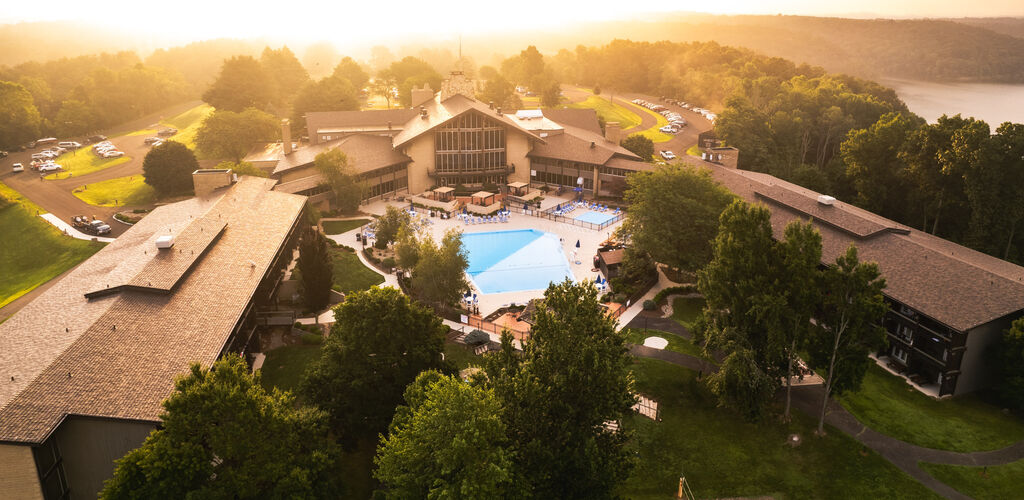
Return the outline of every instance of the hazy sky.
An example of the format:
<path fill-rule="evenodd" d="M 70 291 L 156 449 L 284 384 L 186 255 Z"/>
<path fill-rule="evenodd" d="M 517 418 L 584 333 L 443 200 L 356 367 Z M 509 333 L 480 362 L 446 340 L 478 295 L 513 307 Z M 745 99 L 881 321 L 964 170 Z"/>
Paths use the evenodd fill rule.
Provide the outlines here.
<path fill-rule="evenodd" d="M 828 15 L 850 17 L 959 17 L 1024 16 L 1024 0 L 819 0 L 815 1 L 787 0 L 765 2 L 756 0 L 719 0 L 715 1 L 663 0 L 636 4 L 625 1 L 592 0 L 567 2 L 562 0 L 447 0 L 321 1 L 253 0 L 228 2 L 223 0 L 177 0 L 173 2 L 145 2 L 121 0 L 51 0 L 44 2 L 10 1 L 0 8 L 0 22 L 71 20 L 102 24 L 116 30 L 148 33 L 159 38 L 188 39 L 261 36 L 343 42 L 422 34 L 447 36 L 528 28 L 557 29 L 558 24 L 576 20 L 603 20 L 652 15 L 658 12 L 679 11 L 721 13 Z"/>

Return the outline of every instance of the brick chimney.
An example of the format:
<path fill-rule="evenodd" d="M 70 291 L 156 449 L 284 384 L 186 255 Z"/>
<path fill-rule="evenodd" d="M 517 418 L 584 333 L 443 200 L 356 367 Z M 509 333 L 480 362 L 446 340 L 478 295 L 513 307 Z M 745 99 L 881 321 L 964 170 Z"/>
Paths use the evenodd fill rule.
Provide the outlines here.
<path fill-rule="evenodd" d="M 605 135 L 606 139 L 612 142 L 617 145 L 621 142 L 621 128 L 619 122 L 607 122 L 605 126 Z"/>
<path fill-rule="evenodd" d="M 293 152 L 290 127 L 290 119 L 283 119 L 281 123 L 281 134 L 282 138 L 283 150 L 285 155 L 291 154 Z"/>
<path fill-rule="evenodd" d="M 230 169 L 199 169 L 192 173 L 195 195 L 198 197 L 203 197 L 220 188 L 231 185 L 233 181 L 233 171 Z"/>
<path fill-rule="evenodd" d="M 416 108 L 433 99 L 434 95 L 434 91 L 430 88 L 429 84 L 424 83 L 423 88 L 421 89 L 413 88 L 411 92 L 411 107 Z"/>
<path fill-rule="evenodd" d="M 724 167 L 732 169 L 738 169 L 738 160 L 739 150 L 734 147 L 717 147 L 711 149 L 709 154 L 713 156 L 708 160 L 719 164 Z"/>

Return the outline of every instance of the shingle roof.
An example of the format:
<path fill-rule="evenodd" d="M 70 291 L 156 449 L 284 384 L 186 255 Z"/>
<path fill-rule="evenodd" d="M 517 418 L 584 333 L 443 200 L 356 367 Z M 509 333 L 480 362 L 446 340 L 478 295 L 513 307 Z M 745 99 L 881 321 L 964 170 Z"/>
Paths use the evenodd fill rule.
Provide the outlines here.
<path fill-rule="evenodd" d="M 296 180 L 278 184 L 274 188 L 274 190 L 282 192 L 295 194 L 304 191 L 315 188 L 324 182 L 322 175 L 319 173 L 313 173 L 312 175 L 305 177 Z"/>
<path fill-rule="evenodd" d="M 338 149 L 344 152 L 348 158 L 350 166 L 360 173 L 388 166 L 412 161 L 409 157 L 394 149 L 390 137 L 373 135 L 353 135 L 344 138 L 307 146 L 297 149 L 290 154 L 284 156 L 273 170 L 273 174 L 277 174 L 293 169 L 311 165 L 318 154 L 333 149 Z"/>
<path fill-rule="evenodd" d="M 606 166 L 634 171 L 652 171 L 656 168 L 654 164 L 646 162 L 618 157 L 613 157 L 605 163 Z"/>
<path fill-rule="evenodd" d="M 400 109 L 380 110 L 345 111 L 306 112 L 307 128 L 312 138 L 317 130 L 330 127 L 338 128 L 386 130 L 389 122 L 394 130 L 400 130 L 405 122 L 418 115 L 418 110 L 404 108 Z"/>
<path fill-rule="evenodd" d="M 640 160 L 635 154 L 608 140 L 598 133 L 564 124 L 564 133 L 547 136 L 547 144 L 536 144 L 528 154 L 532 158 L 538 157 L 567 160 L 598 165 L 604 165 L 614 156 L 627 159 Z"/>
<path fill-rule="evenodd" d="M 543 110 L 544 117 L 562 125 L 567 125 L 592 132 L 596 134 L 602 134 L 602 132 L 596 111 L 593 109 L 582 108 L 584 109 L 565 108 L 563 109 L 547 109 Z"/>
<path fill-rule="evenodd" d="M 455 94 L 442 102 L 438 96 L 423 105 L 427 114 L 425 118 L 421 117 L 417 110 L 415 116 L 407 121 L 402 130 L 394 139 L 394 147 L 398 148 L 418 136 L 468 111 L 475 110 L 520 132 L 541 143 L 545 140 L 538 136 L 502 114 L 490 109 L 486 104 L 460 94 Z"/>
<path fill-rule="evenodd" d="M 174 376 L 185 372 L 192 361 L 208 365 L 215 361 L 300 214 L 306 197 L 269 191 L 276 181 L 243 176 L 237 184 L 206 200 L 192 199 L 160 207 L 0 325 L 0 442 L 41 443 L 67 414 L 149 421 L 158 421 L 161 401 L 172 392 Z M 198 221 L 206 227 L 218 227 L 221 220 L 227 224 L 220 236 L 168 294 L 132 289 L 90 300 L 84 293 L 116 283 L 128 283 L 141 274 L 164 267 L 155 246 L 156 238 L 167 233 L 189 238 L 181 233 Z M 173 264 L 166 276 L 178 276 L 178 265 Z"/>
<path fill-rule="evenodd" d="M 705 162 L 716 180 L 747 201 L 761 203 L 771 208 L 773 232 L 780 237 L 786 224 L 796 218 L 812 218 L 823 238 L 823 261 L 830 264 L 853 243 L 857 246 L 861 261 L 876 261 L 887 282 L 886 295 L 956 330 L 965 331 L 1024 309 L 1024 268 L 897 223 L 837 200 L 831 208 L 817 204 L 818 193 L 764 174 L 731 169 Z"/>

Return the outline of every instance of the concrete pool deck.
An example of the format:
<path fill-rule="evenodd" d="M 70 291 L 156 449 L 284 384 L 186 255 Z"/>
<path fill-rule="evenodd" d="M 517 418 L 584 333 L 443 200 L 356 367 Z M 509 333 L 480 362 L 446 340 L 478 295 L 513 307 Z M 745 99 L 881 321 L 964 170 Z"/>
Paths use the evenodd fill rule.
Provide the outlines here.
<path fill-rule="evenodd" d="M 459 219 L 426 218 L 432 221 L 428 226 L 430 234 L 438 241 L 449 228 L 456 228 L 465 233 L 470 233 L 528 229 L 535 229 L 559 235 L 563 251 L 569 260 L 569 266 L 577 282 L 585 280 L 593 280 L 599 272 L 593 270 L 593 258 L 600 244 L 609 238 L 622 222 L 617 222 L 599 231 L 527 215 L 513 213 L 507 223 L 494 223 L 466 225 Z M 524 304 L 531 299 L 542 297 L 544 290 L 510 292 L 491 294 L 484 294 L 474 288 L 473 292 L 478 294 L 478 303 L 481 315 L 485 316 L 510 303 Z M 377 215 L 383 214 L 389 205 L 404 209 L 409 207 L 408 202 L 385 202 L 379 200 L 359 207 L 361 211 Z M 357 249 L 362 249 L 362 244 L 355 240 L 356 230 L 330 237 L 336 241 Z M 541 204 L 545 208 L 570 201 L 570 199 L 547 195 Z M 574 250 L 578 254 L 580 264 L 576 263 L 572 257 Z M 576 248 L 576 241 L 580 241 L 580 249 Z"/>

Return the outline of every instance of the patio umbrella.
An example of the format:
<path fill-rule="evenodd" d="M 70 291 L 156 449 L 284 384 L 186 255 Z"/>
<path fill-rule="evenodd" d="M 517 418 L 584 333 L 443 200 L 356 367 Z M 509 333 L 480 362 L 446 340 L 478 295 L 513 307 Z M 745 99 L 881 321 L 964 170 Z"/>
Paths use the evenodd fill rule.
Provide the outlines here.
<path fill-rule="evenodd" d="M 582 192 L 583 190 L 583 188 L 578 186 L 574 188 L 575 193 L 576 192 Z"/>
<path fill-rule="evenodd" d="M 580 248 L 581 246 L 581 244 L 580 240 L 577 240 L 576 244 L 576 248 Z"/>

